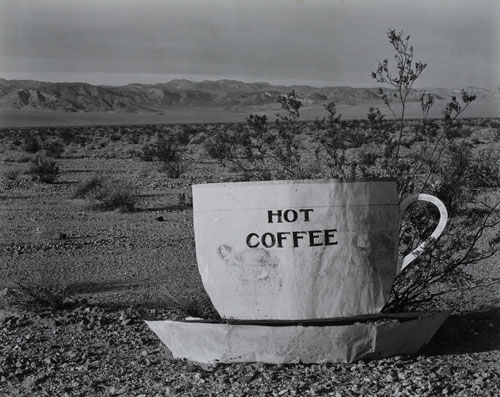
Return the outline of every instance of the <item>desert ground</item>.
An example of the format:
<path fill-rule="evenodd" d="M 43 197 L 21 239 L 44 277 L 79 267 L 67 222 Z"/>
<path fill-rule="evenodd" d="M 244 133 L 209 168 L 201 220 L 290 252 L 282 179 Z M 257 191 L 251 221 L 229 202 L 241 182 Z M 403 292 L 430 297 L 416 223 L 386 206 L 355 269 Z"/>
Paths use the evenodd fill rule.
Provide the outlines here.
<path fill-rule="evenodd" d="M 498 254 L 466 270 L 482 282 L 470 288 L 452 289 L 440 298 L 431 309 L 452 308 L 453 314 L 428 346 L 417 357 L 401 357 L 360 363 L 274 366 L 259 363 L 207 366 L 173 359 L 169 351 L 144 324 L 144 318 L 179 319 L 188 316 L 215 316 L 214 311 L 204 290 L 197 270 L 191 201 L 191 184 L 239 180 L 240 176 L 235 169 L 223 166 L 209 156 L 203 146 L 205 138 L 219 128 L 234 128 L 237 124 L 215 122 L 194 124 L 2 128 L 0 132 L 0 247 L 1 251 L 0 298 L 0 394 L 7 396 L 79 396 L 252 395 L 410 396 L 419 395 L 495 396 L 500 394 L 500 258 Z M 141 154 L 145 145 L 154 141 L 156 135 L 181 130 L 186 135 L 185 172 L 178 178 L 168 177 L 156 161 L 148 161 Z M 78 188 L 93 178 L 106 178 L 121 186 L 134 198 L 134 211 L 99 206 L 98 197 L 78 196 Z M 62 141 L 62 149 L 55 160 L 60 174 L 52 183 L 44 183 L 27 172 L 38 153 L 29 143 L 30 136 L 37 136 L 41 154 L 47 141 Z M 500 121 L 491 119 L 470 119 L 470 138 L 476 149 L 500 149 Z M 41 305 L 47 289 L 53 306 Z"/>

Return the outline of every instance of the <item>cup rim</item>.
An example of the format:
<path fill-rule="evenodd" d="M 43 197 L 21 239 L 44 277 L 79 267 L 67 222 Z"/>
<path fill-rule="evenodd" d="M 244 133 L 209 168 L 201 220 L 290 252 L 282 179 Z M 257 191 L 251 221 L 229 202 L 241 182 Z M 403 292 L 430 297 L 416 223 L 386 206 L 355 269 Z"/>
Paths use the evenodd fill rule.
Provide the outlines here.
<path fill-rule="evenodd" d="M 354 183 L 377 182 L 397 182 L 397 178 L 387 177 L 371 177 L 369 178 L 342 178 L 320 179 L 306 179 L 284 180 L 274 180 L 262 181 L 258 180 L 254 181 L 226 182 L 205 183 L 199 184 L 194 184 L 191 186 L 199 188 L 204 187 L 211 187 L 227 185 L 251 186 L 252 185 L 284 185 L 307 184 L 315 184 L 338 183 Z"/>

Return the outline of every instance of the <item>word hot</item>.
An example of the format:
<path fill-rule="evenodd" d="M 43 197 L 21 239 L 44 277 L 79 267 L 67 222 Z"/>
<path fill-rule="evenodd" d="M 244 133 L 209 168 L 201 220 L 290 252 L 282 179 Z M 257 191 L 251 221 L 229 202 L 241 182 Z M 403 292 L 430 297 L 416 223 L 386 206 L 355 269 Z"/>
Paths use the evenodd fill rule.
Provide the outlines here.
<path fill-rule="evenodd" d="M 250 248 L 264 247 L 267 248 L 289 248 L 327 246 L 339 244 L 336 238 L 337 229 L 312 230 L 308 230 L 298 229 L 300 230 L 288 231 L 266 232 L 261 234 L 253 232 L 247 235 L 246 240 L 246 245 Z M 310 222 L 314 209 L 288 209 L 284 210 L 267 210 L 267 224 L 307 223 Z"/>

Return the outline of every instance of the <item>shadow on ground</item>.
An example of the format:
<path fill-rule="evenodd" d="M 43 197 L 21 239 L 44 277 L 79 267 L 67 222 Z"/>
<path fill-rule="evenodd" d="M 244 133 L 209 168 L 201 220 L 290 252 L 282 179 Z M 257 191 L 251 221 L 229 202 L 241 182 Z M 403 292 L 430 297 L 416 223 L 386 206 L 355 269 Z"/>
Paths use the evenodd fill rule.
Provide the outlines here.
<path fill-rule="evenodd" d="M 496 350 L 500 350 L 500 308 L 496 308 L 485 311 L 466 313 L 453 315 L 446 321 L 422 353 L 427 356 L 481 352 Z"/>
<path fill-rule="evenodd" d="M 146 207 L 148 208 L 141 207 L 137 208 L 138 213 L 139 212 L 150 212 L 171 211 L 182 211 L 191 209 L 191 207 L 187 205 L 165 205 L 167 206 L 155 207 Z"/>

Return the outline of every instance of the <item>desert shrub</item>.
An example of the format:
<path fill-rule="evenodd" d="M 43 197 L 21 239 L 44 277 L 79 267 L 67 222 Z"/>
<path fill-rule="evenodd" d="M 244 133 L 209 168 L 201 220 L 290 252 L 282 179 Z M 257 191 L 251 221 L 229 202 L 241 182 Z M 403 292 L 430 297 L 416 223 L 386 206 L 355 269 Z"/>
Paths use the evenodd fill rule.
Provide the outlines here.
<path fill-rule="evenodd" d="M 74 194 L 74 198 L 80 198 L 93 197 L 99 189 L 101 189 L 105 182 L 105 180 L 102 176 L 94 175 L 84 180 L 79 183 Z"/>
<path fill-rule="evenodd" d="M 108 146 L 109 145 L 109 141 L 105 140 L 102 140 L 98 142 L 98 147 L 100 148 L 104 148 Z"/>
<path fill-rule="evenodd" d="M 11 156 L 4 157 L 3 161 L 7 163 L 15 163 L 13 162 L 20 163 L 27 163 L 31 161 L 32 161 L 33 157 L 32 156 L 24 155 L 17 153 Z"/>
<path fill-rule="evenodd" d="M 395 278 L 391 299 L 385 307 L 385 311 L 399 311 L 432 302 L 439 296 L 448 292 L 450 284 L 460 288 L 466 280 L 462 268 L 492 256 L 500 250 L 498 236 L 493 235 L 488 244 L 477 244 L 488 229 L 494 231 L 500 221 L 498 214 L 499 202 L 484 200 L 479 191 L 480 187 L 499 187 L 498 165 L 493 160 L 489 162 L 474 153 L 462 138 L 469 134 L 459 117 L 477 97 L 462 90 L 460 98 L 452 97 L 443 111 L 443 119 L 440 124 L 427 120 L 427 115 L 434 102 L 432 95 L 421 95 L 422 119 L 418 126 L 408 124 L 404 114 L 407 97 L 413 84 L 427 65 L 413 60 L 413 48 L 409 44 L 409 37 L 390 29 L 388 38 L 395 51 L 396 71 L 390 72 L 387 59 L 380 63 L 373 77 L 379 82 L 388 83 L 397 89 L 396 100 L 400 101 L 401 109 L 398 119 L 398 129 L 390 134 L 394 139 L 394 147 L 387 151 L 387 145 L 380 150 L 383 168 L 367 168 L 365 174 L 397 177 L 399 194 L 403 198 L 414 193 L 428 193 L 436 196 L 443 201 L 448 211 L 449 221 L 444 233 L 427 248 L 425 252 Z M 414 249 L 435 228 L 436 210 L 431 206 L 419 204 L 411 206 L 403 221 L 400 236 L 400 249 L 401 255 Z M 413 150 L 402 151 L 405 135 L 411 135 L 409 141 Z M 392 110 L 390 101 L 385 98 L 385 104 Z M 376 128 L 384 130 L 383 125 Z"/>
<path fill-rule="evenodd" d="M 387 122 L 378 108 L 371 108 L 368 117 L 368 127 L 359 135 L 350 136 L 349 130 L 330 106 L 326 128 L 319 133 L 322 154 L 331 177 L 396 177 L 401 199 L 415 193 L 428 193 L 439 197 L 447 207 L 449 219 L 447 227 L 438 240 L 433 242 L 421 256 L 396 277 L 391 298 L 384 311 L 401 311 L 431 302 L 447 291 L 450 283 L 456 287 L 465 281 L 465 274 L 461 269 L 493 255 L 500 250 L 499 239 L 494 235 L 489 240 L 489 244 L 477 244 L 488 229 L 493 230 L 499 223 L 498 212 L 499 202 L 485 201 L 480 192 L 480 188 L 499 188 L 498 157 L 474 153 L 464 139 L 469 133 L 459 117 L 475 100 L 475 96 L 462 90 L 460 97 L 452 97 L 443 112 L 443 119 L 439 122 L 426 118 L 434 102 L 432 95 L 426 93 L 419 98 L 423 116 L 420 122 L 408 122 L 404 116 L 409 94 L 414 83 L 427 65 L 413 60 L 413 48 L 409 43 L 409 37 L 390 29 L 388 33 L 389 41 L 395 50 L 396 70 L 391 72 L 388 59 L 380 63 L 372 76 L 378 82 L 388 84 L 394 88 L 393 92 L 380 91 L 381 98 L 397 121 Z M 400 240 L 400 252 L 401 256 L 417 247 L 434 229 L 437 215 L 434 206 L 416 204 L 407 210 L 401 227 Z M 393 107 L 392 101 L 399 103 L 399 115 Z"/>
<path fill-rule="evenodd" d="M 187 193 L 179 193 L 178 196 L 178 206 L 181 208 L 192 208 L 193 205 L 192 198 L 191 196 L 186 194 Z"/>
<path fill-rule="evenodd" d="M 165 173 L 171 178 L 178 178 L 187 170 L 187 163 L 184 155 L 185 147 L 179 142 L 178 135 L 173 133 L 170 133 L 166 135 L 161 135 L 157 137 L 156 142 L 144 145 L 140 154 L 140 158 L 145 161 L 152 161 L 157 160 L 161 163 L 160 170 Z"/>
<path fill-rule="evenodd" d="M 74 131 L 72 137 L 72 141 L 77 144 L 83 147 L 88 143 L 90 139 L 89 135 L 84 132 L 86 131 L 84 131 L 77 129 L 79 130 Z"/>
<path fill-rule="evenodd" d="M 30 131 L 30 135 L 26 136 L 23 141 L 21 145 L 23 150 L 29 153 L 36 153 L 42 149 L 42 146 L 37 136 L 31 133 Z"/>
<path fill-rule="evenodd" d="M 201 291 L 194 289 L 184 281 L 172 279 L 165 283 L 169 286 L 168 290 L 163 292 L 165 293 L 167 300 L 167 305 L 174 309 L 180 311 L 183 315 L 207 319 L 220 319 L 220 316 L 216 310 L 207 294 Z"/>
<path fill-rule="evenodd" d="M 60 172 L 59 168 L 54 160 L 49 158 L 44 158 L 41 156 L 37 155 L 32 161 L 31 165 L 27 172 L 34 180 L 38 180 L 45 183 L 54 183 L 58 177 Z"/>
<path fill-rule="evenodd" d="M 93 207 L 97 209 L 112 210 L 118 209 L 123 211 L 130 212 L 135 211 L 138 200 L 137 188 L 129 182 L 119 179 L 106 178 L 99 176 L 93 176 L 83 181 L 78 185 L 74 195 L 75 198 L 84 198 L 90 201 Z"/>
<path fill-rule="evenodd" d="M 73 293 L 71 286 L 61 285 L 50 283 L 36 283 L 30 280 L 25 279 L 25 280 L 16 282 L 14 285 L 15 290 L 31 301 L 29 303 L 44 307 L 48 307 L 58 311 L 66 308 L 71 304 L 69 300 Z"/>
<path fill-rule="evenodd" d="M 119 209 L 130 212 L 135 210 L 138 199 L 137 195 L 135 192 L 135 187 L 128 183 L 121 182 L 117 184 L 113 183 L 111 186 L 107 185 L 108 189 L 106 190 L 102 190 L 100 195 L 96 198 L 101 202 L 101 206 L 106 209 Z"/>
<path fill-rule="evenodd" d="M 479 119 L 477 125 L 480 127 L 484 128 L 488 128 L 490 125 L 490 120 L 486 119 L 481 119 L 480 121 Z"/>
<path fill-rule="evenodd" d="M 395 70 L 391 70 L 388 58 L 381 62 L 372 76 L 376 81 L 391 86 L 392 90 L 380 89 L 380 98 L 396 120 L 386 120 L 381 111 L 373 106 L 370 110 L 365 121 L 344 121 L 333 103 L 326 104 L 327 117 L 313 123 L 315 141 L 306 148 L 296 140 L 301 137 L 299 117 L 300 102 L 293 92 L 280 98 L 280 103 L 287 116 L 279 116 L 273 130 L 265 116 L 249 116 L 246 128 L 220 131 L 207 139 L 205 146 L 208 153 L 223 164 L 230 163 L 249 175 L 250 179 L 330 177 L 390 177 L 396 179 L 401 200 L 415 193 L 428 193 L 441 199 L 447 208 L 449 221 L 444 233 L 435 241 L 431 241 L 425 252 L 414 261 L 396 277 L 390 299 L 384 311 L 398 311 L 421 308 L 451 289 L 465 285 L 466 278 L 464 268 L 494 255 L 500 251 L 500 203 L 494 195 L 484 195 L 484 189 L 498 189 L 500 185 L 498 153 L 476 153 L 466 141 L 471 132 L 460 117 L 477 97 L 463 90 L 460 95 L 451 97 L 443 112 L 442 120 L 428 120 L 428 114 L 434 103 L 434 97 L 427 93 L 419 98 L 422 114 L 421 120 L 407 120 L 405 113 L 413 85 L 427 66 L 424 62 L 415 62 L 409 36 L 391 29 L 387 36 L 395 52 Z M 405 211 L 400 233 L 400 257 L 412 251 L 434 230 L 437 216 L 435 207 L 417 202 Z M 316 158 L 321 166 L 315 173 L 307 172 L 307 151 L 310 158 Z"/>
<path fill-rule="evenodd" d="M 220 317 L 218 313 L 214 307 L 208 296 L 204 296 L 200 297 L 196 297 L 188 299 L 181 301 L 181 303 L 178 307 L 185 315 L 198 318 L 211 319 L 219 319 Z"/>
<path fill-rule="evenodd" d="M 135 158 L 140 156 L 140 151 L 137 150 L 133 148 L 131 148 L 125 151 L 125 157 L 130 158 Z"/>
<path fill-rule="evenodd" d="M 267 180 L 279 178 L 284 179 L 304 179 L 313 177 L 311 162 L 305 161 L 303 145 L 301 141 L 301 130 L 302 126 L 299 122 L 300 110 L 302 103 L 293 90 L 288 95 L 282 95 L 277 99 L 285 113 L 276 115 L 276 119 L 272 127 L 266 115 L 250 115 L 247 119 L 245 128 L 240 127 L 228 130 L 218 131 L 205 140 L 205 148 L 209 155 L 224 165 L 228 163 L 239 168 L 245 179 Z"/>
<path fill-rule="evenodd" d="M 76 134 L 69 128 L 65 128 L 61 130 L 60 130 L 58 135 L 63 141 L 65 145 L 67 145 L 73 141 Z"/>
<path fill-rule="evenodd" d="M 494 138 L 493 138 L 495 142 L 500 142 L 500 120 L 490 120 L 490 129 L 491 127 L 494 131 L 495 130 Z"/>
<path fill-rule="evenodd" d="M 499 189 L 500 187 L 500 155 L 498 152 L 491 150 L 482 150 L 477 156 L 472 157 L 474 161 L 471 165 L 471 172 L 474 177 L 472 180 L 473 185 L 472 186 L 476 188 Z"/>
<path fill-rule="evenodd" d="M 16 181 L 19 177 L 21 173 L 21 171 L 19 168 L 15 168 L 10 170 L 5 173 L 5 177 L 10 181 Z"/>
<path fill-rule="evenodd" d="M 139 151 L 139 156 L 143 161 L 147 161 L 150 162 L 154 160 L 157 154 L 157 151 L 155 145 L 151 143 L 147 144 L 144 144 L 140 152 Z"/>
<path fill-rule="evenodd" d="M 204 147 L 207 153 L 213 158 L 217 160 L 223 164 L 229 156 L 236 157 L 236 154 L 233 155 L 232 150 L 235 144 L 236 144 L 233 140 L 233 134 L 226 130 L 221 130 L 216 132 L 211 136 L 206 139 L 204 143 Z"/>
<path fill-rule="evenodd" d="M 43 145 L 43 149 L 44 149 L 47 156 L 49 157 L 56 158 L 56 159 L 61 158 L 61 157 L 64 152 L 64 144 L 59 140 L 52 140 L 47 142 Z"/>
<path fill-rule="evenodd" d="M 31 156 L 21 156 L 23 155 L 16 157 L 15 162 L 20 163 L 27 163 L 32 161 L 33 157 Z"/>
<path fill-rule="evenodd" d="M 177 132 L 177 141 L 180 145 L 184 145 L 185 146 L 189 144 L 192 138 L 196 136 L 198 134 L 203 132 L 197 128 L 189 126 L 183 126 L 181 130 Z"/>
<path fill-rule="evenodd" d="M 128 137 L 127 142 L 133 144 L 139 144 L 140 140 L 140 137 L 136 135 L 131 135 L 133 136 Z"/>
<path fill-rule="evenodd" d="M 207 133 L 205 132 L 199 132 L 190 139 L 189 144 L 194 145 L 199 145 L 204 144 L 204 143 L 207 138 Z"/>
<path fill-rule="evenodd" d="M 396 63 L 396 69 L 395 73 L 389 70 L 389 62 L 387 58 L 378 64 L 377 70 L 372 73 L 372 78 L 380 83 L 389 85 L 396 91 L 392 96 L 381 88 L 380 93 L 385 104 L 396 119 L 399 119 L 399 128 L 397 140 L 397 145 L 395 149 L 395 156 L 398 158 L 402 140 L 405 124 L 405 113 L 407 101 L 413 85 L 428 64 L 419 61 L 414 62 L 413 49 L 409 41 L 411 36 L 404 36 L 404 32 L 397 32 L 391 28 L 387 34 L 390 43 L 395 51 L 394 56 Z M 422 96 L 421 101 L 425 119 L 433 102 L 433 96 Z M 401 105 L 401 111 L 398 116 L 391 106 L 392 98 L 396 98 L 397 102 Z"/>
<path fill-rule="evenodd" d="M 178 178 L 186 171 L 187 165 L 183 153 L 184 150 L 181 145 L 176 135 L 168 135 L 165 137 L 163 136 L 158 139 L 157 146 L 157 155 L 161 165 L 161 170 L 165 172 L 170 178 Z"/>
<path fill-rule="evenodd" d="M 68 270 L 65 266 L 58 266 L 54 264 L 42 263 L 33 268 L 28 271 L 18 271 L 14 274 L 6 271 L 5 278 L 12 287 L 15 297 L 16 304 L 32 305 L 50 308 L 54 310 L 61 310 L 70 307 L 73 303 L 72 298 L 76 291 L 73 284 L 70 281 L 70 274 Z"/>
<path fill-rule="evenodd" d="M 110 137 L 110 141 L 115 142 L 120 141 L 122 137 L 123 136 L 119 133 L 113 133 Z"/>
<path fill-rule="evenodd" d="M 353 178 L 366 171 L 368 167 L 374 167 L 380 156 L 380 145 L 385 145 L 385 151 L 392 151 L 393 145 L 390 138 L 391 124 L 387 122 L 379 109 L 369 108 L 368 118 L 369 124 L 367 129 L 354 128 L 352 122 L 342 120 L 341 115 L 337 113 L 335 102 L 330 102 L 324 106 L 329 116 L 321 120 L 317 120 L 314 127 L 317 132 L 316 136 L 320 147 L 319 156 L 324 169 L 328 170 L 326 176 L 333 178 Z M 357 149 L 369 142 L 371 146 L 366 147 L 362 150 Z"/>

